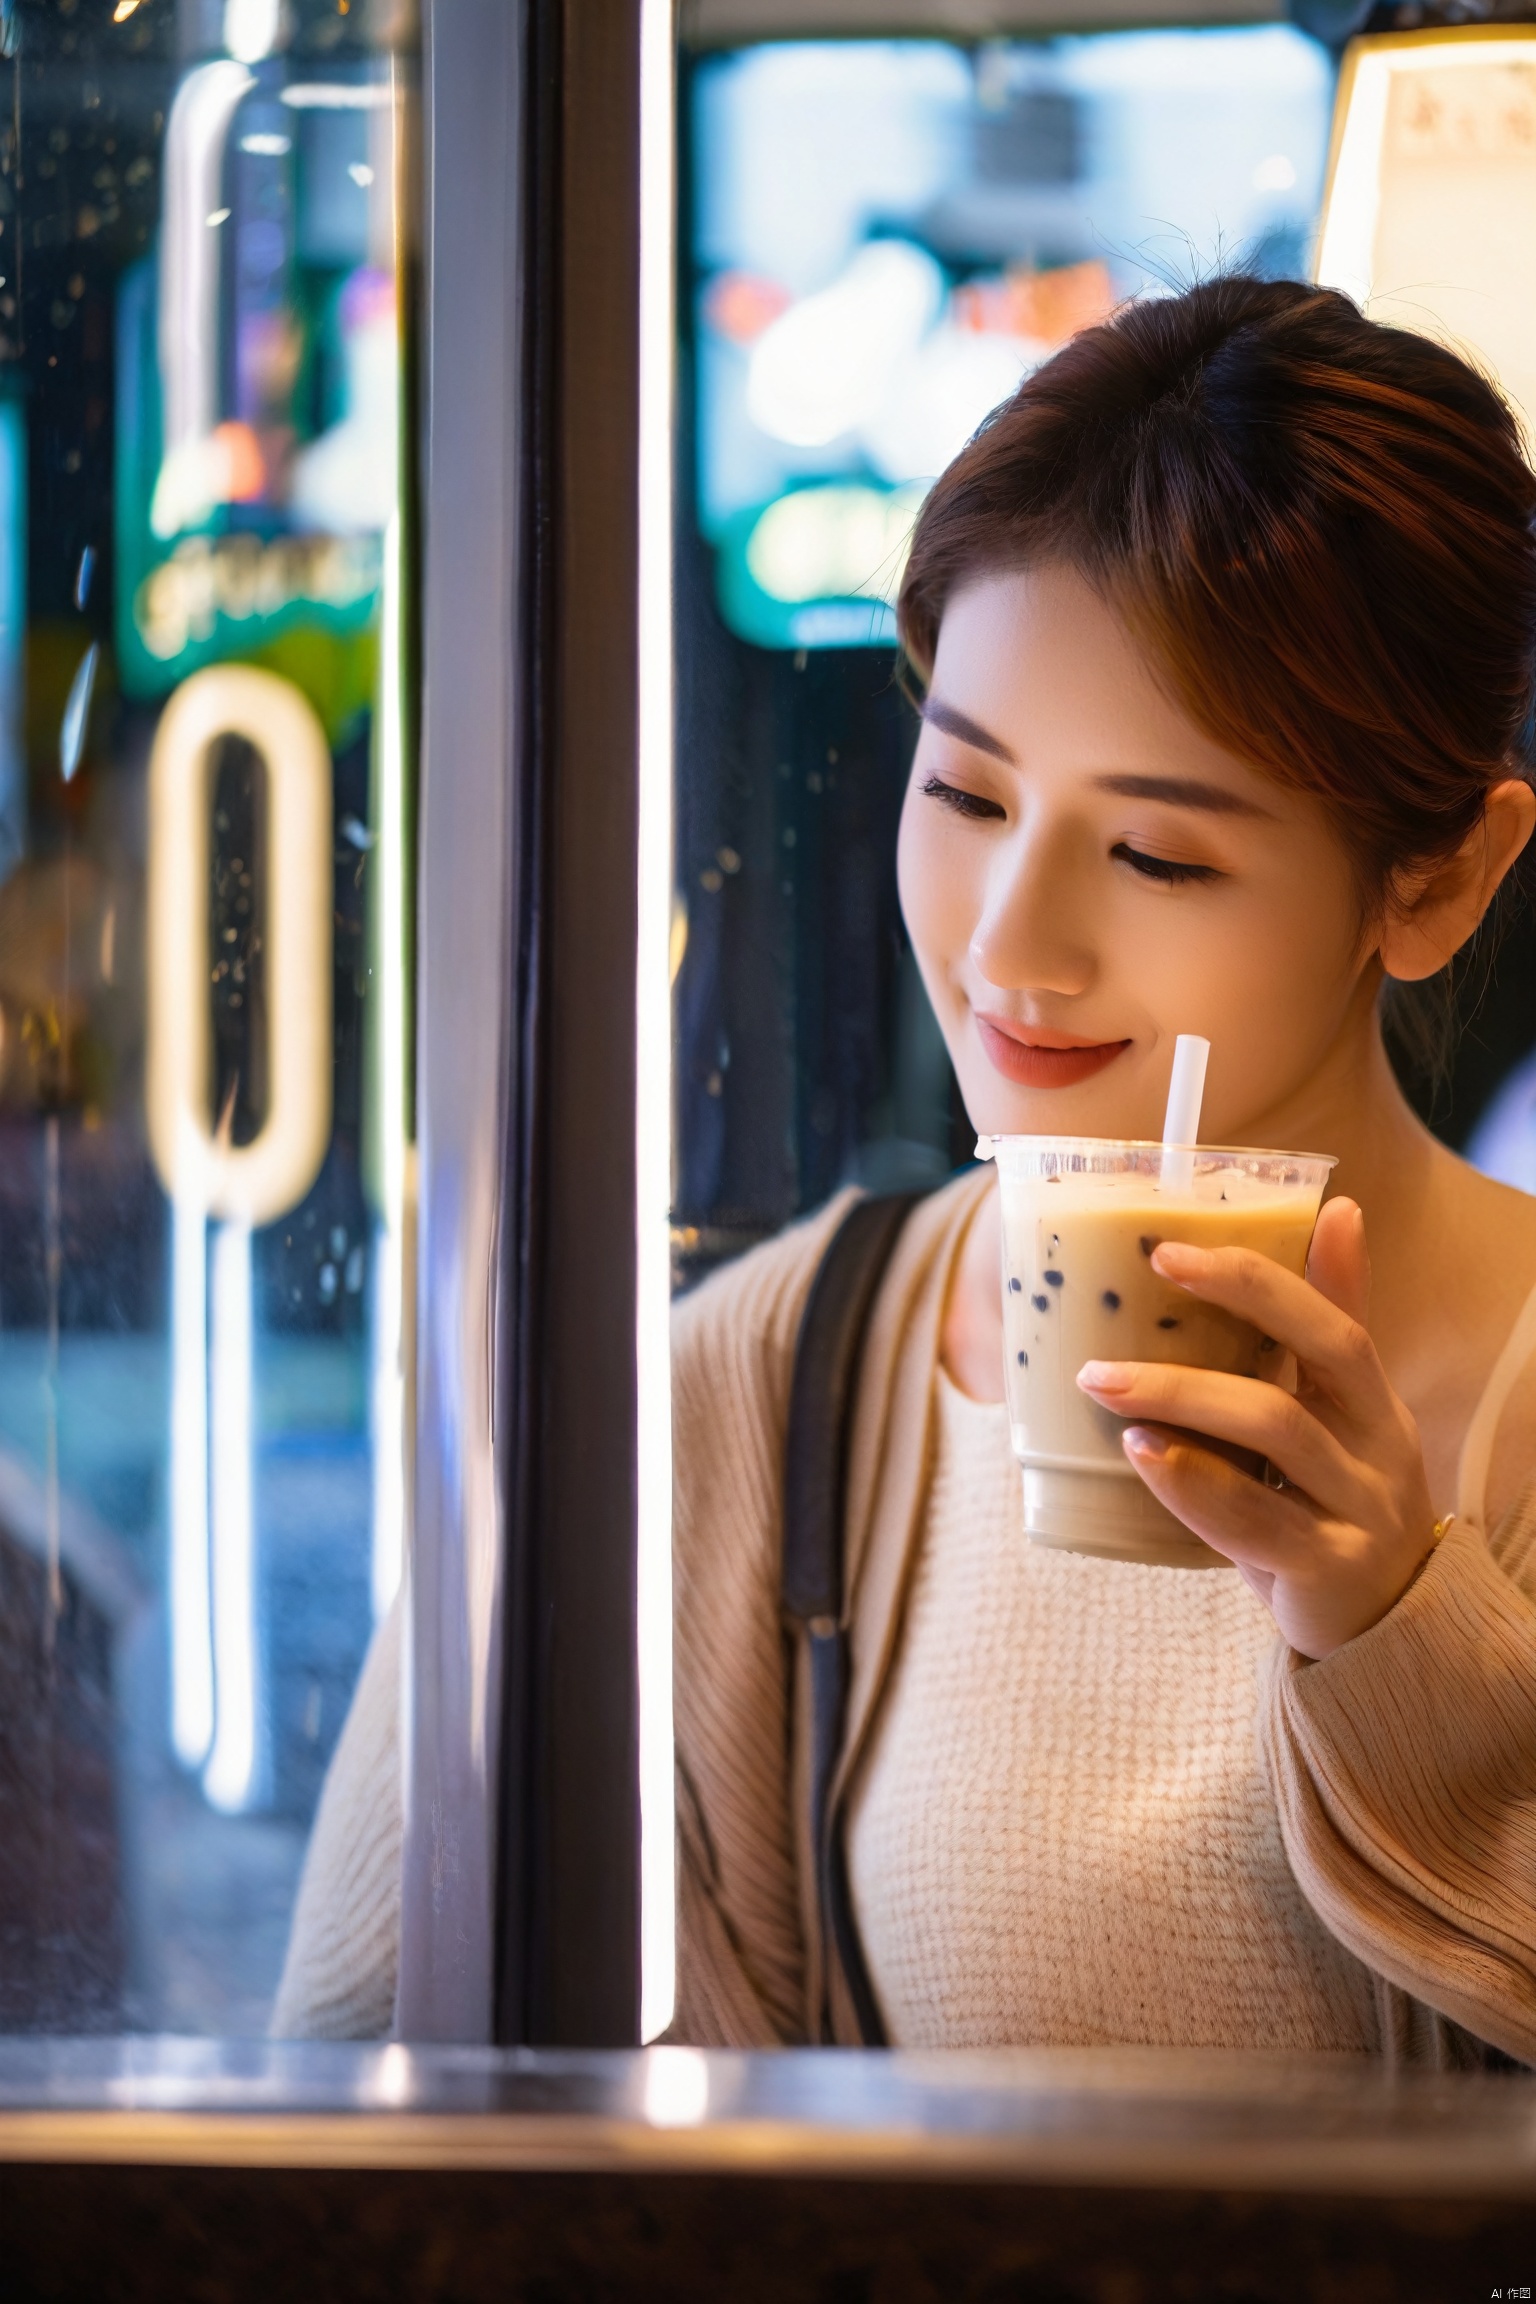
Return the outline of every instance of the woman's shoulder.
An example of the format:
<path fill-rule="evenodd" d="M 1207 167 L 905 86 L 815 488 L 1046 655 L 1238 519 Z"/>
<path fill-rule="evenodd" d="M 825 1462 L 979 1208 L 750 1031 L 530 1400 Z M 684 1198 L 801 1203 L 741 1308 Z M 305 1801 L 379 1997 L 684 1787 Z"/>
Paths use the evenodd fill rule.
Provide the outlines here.
<path fill-rule="evenodd" d="M 804 1308 L 817 1272 L 835 1233 L 862 1195 L 853 1186 L 836 1193 L 825 1205 L 723 1266 L 675 1302 L 673 1310 L 674 1384 L 694 1379 L 715 1380 L 749 1362 L 787 1378 Z M 980 1187 L 975 1171 L 966 1170 L 916 1203 L 904 1229 L 904 1246 L 919 1247 L 942 1232 L 953 1218 L 957 1201 L 969 1200 Z"/>
<path fill-rule="evenodd" d="M 1460 1156 L 1453 1156 L 1457 1203 L 1446 1229 L 1446 1265 L 1459 1278 L 1459 1292 L 1479 1317 L 1489 1342 L 1498 1347 L 1510 1336 L 1527 1302 L 1536 1294 L 1536 1195 L 1488 1176 L 1470 1167 Z"/>
<path fill-rule="evenodd" d="M 749 1343 L 772 1346 L 792 1343 L 802 1306 L 829 1242 L 860 1194 L 852 1187 L 839 1192 L 818 1209 L 720 1267 L 675 1301 L 672 1314 L 674 1361 Z"/>
<path fill-rule="evenodd" d="M 1536 1276 L 1536 1194 L 1480 1170 L 1461 1153 L 1447 1152 L 1472 1219 L 1493 1235 L 1519 1238 L 1525 1246 L 1534 1280 Z"/>
<path fill-rule="evenodd" d="M 1480 1377 L 1468 1427 L 1469 1451 L 1462 1470 L 1482 1492 L 1482 1518 L 1491 1535 L 1536 1478 L 1536 1196 L 1475 1171 L 1458 1159 L 1456 1181 L 1459 1209 L 1454 1226 L 1463 1294 L 1472 1297 L 1460 1319 L 1453 1313 L 1450 1324 L 1456 1330 L 1471 1312 L 1468 1358 Z M 1473 1436 L 1476 1425 L 1483 1426 L 1480 1443 Z"/>

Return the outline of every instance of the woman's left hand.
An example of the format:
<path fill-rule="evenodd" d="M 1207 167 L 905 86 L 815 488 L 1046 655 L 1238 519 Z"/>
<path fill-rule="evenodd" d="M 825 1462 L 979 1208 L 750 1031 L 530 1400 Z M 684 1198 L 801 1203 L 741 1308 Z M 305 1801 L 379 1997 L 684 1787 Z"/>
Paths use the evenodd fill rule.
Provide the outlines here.
<path fill-rule="evenodd" d="M 1080 1387 L 1114 1414 L 1135 1420 L 1122 1437 L 1128 1457 L 1154 1495 L 1203 1540 L 1230 1559 L 1266 1602 L 1288 1642 L 1308 1658 L 1321 1658 L 1381 1620 L 1413 1580 L 1435 1541 L 1435 1520 L 1416 1422 L 1390 1386 L 1364 1322 L 1370 1282 L 1363 1223 L 1357 1204 L 1342 1198 L 1323 1207 L 1303 1281 L 1256 1252 L 1163 1243 L 1151 1260 L 1162 1277 L 1251 1323 L 1294 1354 L 1299 1378 L 1294 1396 L 1273 1383 L 1171 1364 L 1088 1362 L 1077 1376 Z M 1268 1461 L 1285 1486 L 1269 1486 L 1197 1436 Z"/>

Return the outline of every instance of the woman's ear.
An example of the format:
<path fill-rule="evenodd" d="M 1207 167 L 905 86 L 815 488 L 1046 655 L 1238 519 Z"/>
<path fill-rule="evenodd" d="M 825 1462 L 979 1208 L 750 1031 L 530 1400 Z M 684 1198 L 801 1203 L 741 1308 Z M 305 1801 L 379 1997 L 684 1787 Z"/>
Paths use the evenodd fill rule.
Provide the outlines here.
<path fill-rule="evenodd" d="M 1527 844 L 1536 825 L 1536 794 L 1525 780 L 1510 778 L 1491 788 L 1482 818 L 1458 849 L 1416 884 L 1408 900 L 1389 914 L 1382 931 L 1378 952 L 1385 975 L 1405 982 L 1424 980 L 1440 971 L 1475 933 L 1499 886 Z"/>

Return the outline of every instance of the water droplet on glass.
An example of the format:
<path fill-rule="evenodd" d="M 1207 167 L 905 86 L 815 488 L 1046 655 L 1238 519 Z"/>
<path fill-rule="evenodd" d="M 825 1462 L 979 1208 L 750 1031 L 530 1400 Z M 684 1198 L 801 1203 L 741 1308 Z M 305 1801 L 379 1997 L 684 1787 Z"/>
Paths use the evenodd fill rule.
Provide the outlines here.
<path fill-rule="evenodd" d="M 60 768 L 63 781 L 68 785 L 77 772 L 82 756 L 100 650 L 98 643 L 92 642 L 82 659 L 71 683 L 62 719 L 60 737 Z"/>

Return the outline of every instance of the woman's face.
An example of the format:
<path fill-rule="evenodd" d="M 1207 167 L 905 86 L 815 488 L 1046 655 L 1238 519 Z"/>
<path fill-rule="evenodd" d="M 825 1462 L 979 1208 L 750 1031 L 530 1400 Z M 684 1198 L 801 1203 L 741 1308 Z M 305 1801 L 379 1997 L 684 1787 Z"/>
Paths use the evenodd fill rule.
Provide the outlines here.
<path fill-rule="evenodd" d="M 1347 858 L 1319 803 L 1224 752 L 1171 702 L 1124 628 L 1082 578 L 1057 567 L 977 579 L 948 603 L 902 822 L 898 873 L 905 920 L 974 1125 L 984 1133 L 1073 1133 L 1150 1138 L 1160 1134 L 1176 1036 L 1196 1032 L 1212 1043 L 1201 1138 L 1208 1142 L 1270 1142 L 1263 1125 L 1299 1104 L 1327 1070 L 1357 1061 L 1356 1024 L 1374 996 L 1374 960 L 1361 946 L 1359 901 Z"/>

